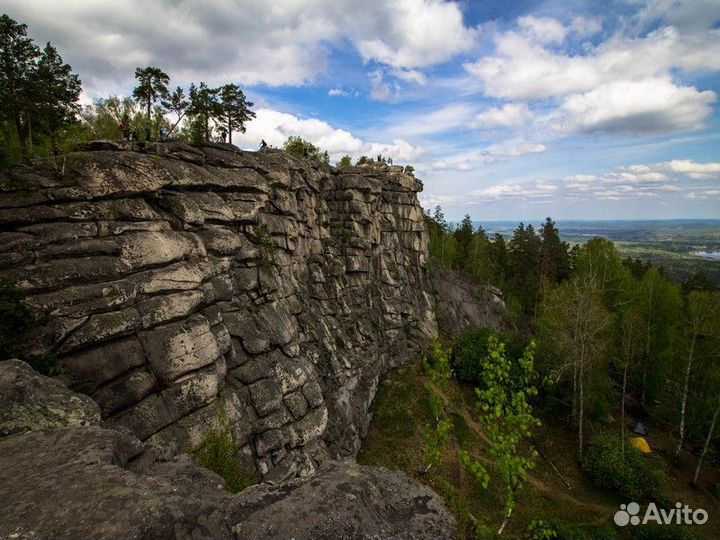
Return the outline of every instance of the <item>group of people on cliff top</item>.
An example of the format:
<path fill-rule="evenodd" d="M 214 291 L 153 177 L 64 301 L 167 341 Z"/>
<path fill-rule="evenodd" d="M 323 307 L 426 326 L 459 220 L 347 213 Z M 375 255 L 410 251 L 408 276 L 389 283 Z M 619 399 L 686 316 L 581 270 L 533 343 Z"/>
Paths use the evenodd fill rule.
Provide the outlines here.
<path fill-rule="evenodd" d="M 118 126 L 118 130 L 121 134 L 123 142 L 140 142 L 140 131 L 136 128 L 131 130 L 129 117 L 126 113 L 122 118 Z M 147 142 L 151 140 L 152 134 L 150 126 L 146 123 L 144 127 L 144 141 Z M 161 141 L 168 140 L 169 132 L 165 127 L 161 127 L 159 130 L 159 136 Z M 266 141 L 263 138 L 260 143 L 258 151 L 262 152 L 268 148 Z M 221 142 L 226 143 L 227 136 L 225 132 L 221 132 Z"/>

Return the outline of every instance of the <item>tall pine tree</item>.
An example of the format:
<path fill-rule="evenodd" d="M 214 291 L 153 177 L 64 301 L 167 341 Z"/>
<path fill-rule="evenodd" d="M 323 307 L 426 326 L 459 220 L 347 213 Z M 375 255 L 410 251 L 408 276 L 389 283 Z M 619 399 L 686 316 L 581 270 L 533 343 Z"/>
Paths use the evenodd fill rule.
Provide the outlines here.
<path fill-rule="evenodd" d="M 156 101 L 169 97 L 169 92 L 167 86 L 169 82 L 169 76 L 159 68 L 150 66 L 143 68 L 138 67 L 135 72 L 135 77 L 139 83 L 133 90 L 133 96 L 137 101 L 145 106 L 147 114 L 147 124 L 149 127 L 152 123 L 152 107 Z"/>
<path fill-rule="evenodd" d="M 246 132 L 245 123 L 249 121 L 257 115 L 249 109 L 255 104 L 247 100 L 239 85 L 231 84 L 226 84 L 218 89 L 219 101 L 219 106 L 215 112 L 216 118 L 220 124 L 224 126 L 228 135 L 228 142 L 232 145 L 232 137 L 233 131 L 238 131 L 242 133 Z"/>

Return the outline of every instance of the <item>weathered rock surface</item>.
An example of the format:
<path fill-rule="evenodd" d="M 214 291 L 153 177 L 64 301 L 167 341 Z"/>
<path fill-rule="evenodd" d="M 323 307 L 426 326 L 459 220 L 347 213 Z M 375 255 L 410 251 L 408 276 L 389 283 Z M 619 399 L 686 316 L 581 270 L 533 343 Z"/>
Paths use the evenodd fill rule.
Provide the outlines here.
<path fill-rule="evenodd" d="M 100 424 L 100 411 L 96 403 L 89 397 L 69 391 L 60 381 L 40 375 L 27 364 L 19 360 L 0 361 L 0 437 L 50 427 L 75 426 L 87 426 Z"/>
<path fill-rule="evenodd" d="M 40 415 L 41 423 L 21 425 L 26 431 L 0 437 L 0 538 L 32 539 L 57 538 L 113 538 L 133 539 L 156 538 L 214 538 L 218 539 L 273 538 L 322 539 L 367 538 L 449 538 L 455 523 L 436 494 L 399 472 L 336 461 L 325 461 L 311 479 L 293 479 L 280 485 L 257 484 L 234 496 L 225 491 L 223 479 L 198 465 L 186 454 L 166 460 L 158 459 L 158 451 L 129 434 L 96 425 L 81 425 L 76 415 L 60 414 L 49 417 L 55 427 L 49 427 L 48 415 Z M 11 397 L 32 398 L 38 412 L 78 405 L 86 423 L 98 421 L 97 407 L 88 406 L 89 398 L 72 392 L 58 382 L 38 374 L 21 361 L 0 362 L 1 390 L 8 390 L 7 381 L 18 383 Z"/>
<path fill-rule="evenodd" d="M 482 286 L 472 277 L 457 271 L 439 268 L 434 271 L 431 281 L 435 300 L 437 324 L 441 333 L 453 338 L 459 331 L 468 326 L 486 326 L 500 330 L 505 310 L 505 304 L 500 290 L 495 287 L 487 285 Z"/>
<path fill-rule="evenodd" d="M 239 539 L 358 539 L 362 538 L 415 539 L 451 538 L 455 524 L 438 495 L 397 471 L 332 461 L 325 462 L 313 478 L 290 481 L 278 486 L 263 484 L 253 486 L 234 496 L 225 491 L 223 479 L 197 465 L 184 455 L 167 462 L 157 462 L 144 453 L 143 444 L 132 436 L 96 426 L 62 428 L 47 428 L 0 439 L 0 466 L 4 478 L 0 485 L 0 537 L 21 539 L 74 538 L 144 539 L 155 538 L 180 539 L 192 538 Z"/>
<path fill-rule="evenodd" d="M 12 277 L 27 295 L 26 303 L 41 322 L 26 346 L 25 356 L 56 356 L 68 386 L 95 399 L 107 425 L 128 428 L 138 439 L 162 446 L 167 456 L 197 448 L 208 430 L 219 423 L 218 410 L 233 423 L 233 433 L 245 455 L 251 455 L 259 477 L 275 481 L 312 473 L 323 459 L 355 455 L 369 423 L 368 409 L 384 371 L 415 358 L 436 329 L 427 272 L 427 234 L 417 196 L 423 185 L 398 167 L 332 169 L 293 159 L 284 152 L 246 153 L 228 145 L 213 145 L 200 149 L 176 142 L 156 143 L 142 148 L 99 142 L 81 151 L 0 174 L 0 276 Z"/>
<path fill-rule="evenodd" d="M 2 474 L 0 485 L 0 537 L 24 539 L 69 538 L 171 538 L 231 538 L 231 533 L 225 522 L 225 501 L 229 496 L 220 477 L 184 459 L 139 472 L 130 471 L 130 460 L 139 458 L 143 450 L 142 443 L 131 436 L 96 426 L 43 429 L 0 439 L 0 467 Z"/>
<path fill-rule="evenodd" d="M 265 484 L 250 487 L 233 498 L 230 503 L 229 523 L 233 523 L 233 532 L 239 539 L 279 539 L 294 538 L 298 540 L 316 539 L 339 540 L 362 539 L 440 539 L 453 537 L 455 522 L 436 493 L 397 471 L 333 461 L 324 462 L 313 478 L 302 483 L 292 482 L 276 487 Z"/>

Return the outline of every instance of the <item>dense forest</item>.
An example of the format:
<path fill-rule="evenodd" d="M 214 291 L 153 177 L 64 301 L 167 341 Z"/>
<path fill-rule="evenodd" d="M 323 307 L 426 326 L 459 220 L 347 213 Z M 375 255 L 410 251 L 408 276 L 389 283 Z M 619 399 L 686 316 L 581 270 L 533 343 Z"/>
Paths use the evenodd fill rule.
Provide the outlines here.
<path fill-rule="evenodd" d="M 491 456 L 505 465 L 495 472 L 511 486 L 508 511 L 514 506 L 514 494 L 537 456 L 525 440 L 539 425 L 536 416 L 566 419 L 568 428 L 574 430 L 577 463 L 601 486 L 637 499 L 663 500 L 663 468 L 649 470 L 645 461 L 633 458 L 639 452 L 630 445 L 630 421 L 641 420 L 671 433 L 675 440 L 671 460 L 694 459 L 692 485 L 700 483 L 709 460 L 717 467 L 716 435 L 720 405 L 720 291 L 700 273 L 682 283 L 673 283 L 662 269 L 636 259 L 621 258 L 613 242 L 599 237 L 573 246 L 561 240 L 558 228 L 550 217 L 538 228 L 520 223 L 508 240 L 498 233 L 489 239 L 482 227 L 475 228 L 469 215 L 456 225 L 447 222 L 440 206 L 426 214 L 433 265 L 469 272 L 482 283 L 500 287 L 508 307 L 507 331 L 499 334 L 488 329 L 469 329 L 445 349 L 438 345 L 424 360 L 434 378 L 446 368 L 462 383 L 476 387 L 483 419 L 496 412 L 494 426 L 506 424 L 506 432 L 491 437 Z M 615 437 L 595 436 L 592 427 L 610 420 L 617 415 L 620 427 Z M 464 460 L 468 469 L 486 484 L 492 472 L 467 455 Z M 437 440 L 446 440 L 448 428 L 438 423 L 433 431 Z"/>

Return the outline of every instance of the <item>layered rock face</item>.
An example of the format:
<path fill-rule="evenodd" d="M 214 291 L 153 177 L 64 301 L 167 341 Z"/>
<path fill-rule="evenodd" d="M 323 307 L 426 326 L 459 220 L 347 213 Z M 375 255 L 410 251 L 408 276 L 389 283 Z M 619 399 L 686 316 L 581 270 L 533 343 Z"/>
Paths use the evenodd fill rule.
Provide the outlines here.
<path fill-rule="evenodd" d="M 201 149 L 170 142 L 132 149 L 105 144 L 0 176 L 0 276 L 10 277 L 27 293 L 26 302 L 40 322 L 27 346 L 26 356 L 56 356 L 63 380 L 73 389 L 94 398 L 107 425 L 120 427 L 169 456 L 198 447 L 210 428 L 229 425 L 248 465 L 269 483 L 311 474 L 327 458 L 355 454 L 369 421 L 368 409 L 380 377 L 389 367 L 417 358 L 419 350 L 436 331 L 426 274 L 427 238 L 417 194 L 423 185 L 399 167 L 335 170 L 292 159 L 285 152 L 247 153 L 222 144 Z"/>

